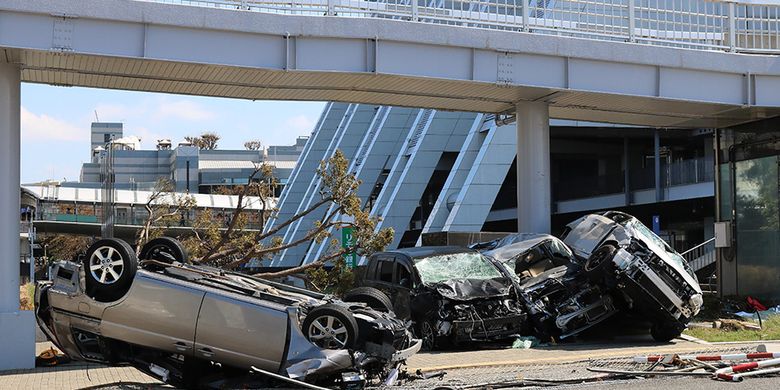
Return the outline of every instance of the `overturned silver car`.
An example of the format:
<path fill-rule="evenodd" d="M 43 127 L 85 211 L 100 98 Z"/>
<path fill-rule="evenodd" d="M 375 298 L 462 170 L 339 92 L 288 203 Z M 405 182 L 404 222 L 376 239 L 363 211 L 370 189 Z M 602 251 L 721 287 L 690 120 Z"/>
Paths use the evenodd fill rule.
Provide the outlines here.
<path fill-rule="evenodd" d="M 121 240 L 103 239 L 92 245 L 81 263 L 61 262 L 54 266 L 51 280 L 38 283 L 35 294 L 37 319 L 42 330 L 54 344 L 71 358 L 108 364 L 127 363 L 174 386 L 201 387 L 208 379 L 246 376 L 254 369 L 314 383 L 359 383 L 382 378 L 395 371 L 403 361 L 421 348 L 421 341 L 413 339 L 405 324 L 391 313 L 377 311 L 364 304 L 343 302 L 330 296 L 219 269 L 181 264 L 183 250 L 176 240 L 162 238 L 149 243 L 141 252 L 145 260 L 139 265 L 131 248 Z"/>

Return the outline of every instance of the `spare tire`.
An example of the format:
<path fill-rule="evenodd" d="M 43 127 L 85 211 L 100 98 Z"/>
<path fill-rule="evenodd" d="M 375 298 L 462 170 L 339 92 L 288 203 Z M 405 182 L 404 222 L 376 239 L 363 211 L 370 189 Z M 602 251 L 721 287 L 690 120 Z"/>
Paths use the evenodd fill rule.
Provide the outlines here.
<path fill-rule="evenodd" d="M 612 261 L 617 251 L 617 247 L 612 244 L 604 244 L 591 254 L 591 255 L 587 260 L 583 268 L 586 275 L 590 281 L 599 283 L 606 280 L 613 269 Z"/>
<path fill-rule="evenodd" d="M 138 261 L 134 251 L 124 240 L 112 239 L 100 239 L 90 246 L 82 260 L 85 272 L 87 294 L 95 300 L 106 302 L 114 301 L 122 297 L 128 290 L 136 273 Z"/>
<path fill-rule="evenodd" d="M 343 301 L 348 302 L 363 303 L 375 310 L 383 312 L 393 312 L 393 306 L 392 302 L 388 296 L 380 290 L 372 287 L 357 287 L 344 294 Z"/>
<path fill-rule="evenodd" d="M 346 308 L 340 305 L 334 304 L 327 304 L 313 308 L 307 315 L 302 325 L 303 333 L 310 342 L 324 349 L 354 349 L 358 337 L 358 327 L 357 322 L 352 313 Z"/>
<path fill-rule="evenodd" d="M 180 241 L 170 237 L 159 237 L 151 240 L 144 245 L 140 252 L 140 260 L 153 260 L 168 264 L 172 264 L 174 261 L 184 263 L 188 263 L 188 254 Z M 156 264 L 149 264 L 144 267 L 150 270 L 158 270 L 162 267 Z"/>

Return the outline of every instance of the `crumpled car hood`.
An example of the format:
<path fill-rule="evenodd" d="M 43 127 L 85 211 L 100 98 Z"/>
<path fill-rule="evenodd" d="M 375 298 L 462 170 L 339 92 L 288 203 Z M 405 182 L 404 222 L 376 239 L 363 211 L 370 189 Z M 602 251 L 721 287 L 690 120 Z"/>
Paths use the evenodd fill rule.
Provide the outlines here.
<path fill-rule="evenodd" d="M 454 279 L 434 284 L 429 286 L 444 297 L 449 299 L 461 301 L 493 297 L 498 297 L 508 295 L 511 285 L 508 280 L 502 278 L 498 279 Z"/>

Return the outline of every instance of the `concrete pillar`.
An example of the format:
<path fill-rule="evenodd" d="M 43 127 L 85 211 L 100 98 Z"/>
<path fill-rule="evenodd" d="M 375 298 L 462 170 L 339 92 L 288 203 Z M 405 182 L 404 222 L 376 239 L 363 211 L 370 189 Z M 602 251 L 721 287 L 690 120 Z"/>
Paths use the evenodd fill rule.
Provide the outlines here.
<path fill-rule="evenodd" d="M 660 137 L 659 130 L 655 128 L 654 135 L 654 164 L 655 186 L 655 190 L 656 202 L 660 202 L 663 200 L 661 180 L 661 174 L 660 151 Z"/>
<path fill-rule="evenodd" d="M 20 237 L 20 71 L 16 65 L 2 63 L 0 67 L 0 344 L 2 348 L 0 355 L 0 370 L 30 368 L 34 367 L 35 338 L 34 317 L 32 311 L 19 311 Z"/>
<path fill-rule="evenodd" d="M 623 141 L 623 160 L 624 182 L 624 188 L 625 206 L 629 206 L 631 203 L 630 175 L 630 162 L 629 141 L 628 137 L 624 137 Z"/>
<path fill-rule="evenodd" d="M 549 110 L 547 103 L 535 102 L 527 102 L 516 105 L 517 131 L 517 170 L 518 232 L 550 233 L 551 227 L 550 151 Z"/>

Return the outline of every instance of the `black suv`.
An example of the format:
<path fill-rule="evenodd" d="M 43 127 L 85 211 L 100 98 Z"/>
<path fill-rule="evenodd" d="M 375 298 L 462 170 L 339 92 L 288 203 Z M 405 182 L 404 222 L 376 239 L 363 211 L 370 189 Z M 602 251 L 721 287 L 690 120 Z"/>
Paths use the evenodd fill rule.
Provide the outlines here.
<path fill-rule="evenodd" d="M 417 247 L 377 253 L 371 256 L 365 265 L 357 268 L 356 276 L 358 287 L 347 294 L 344 300 L 363 301 L 377 307 L 393 310 L 399 318 L 410 320 L 417 335 L 423 339 L 423 348 L 429 350 L 467 342 L 505 339 L 519 334 L 526 317 L 517 295 L 515 286 L 504 268 L 491 259 L 472 249 L 457 247 Z"/>

